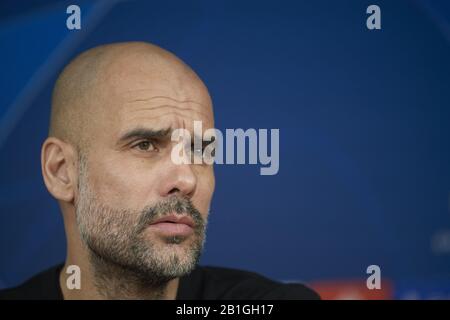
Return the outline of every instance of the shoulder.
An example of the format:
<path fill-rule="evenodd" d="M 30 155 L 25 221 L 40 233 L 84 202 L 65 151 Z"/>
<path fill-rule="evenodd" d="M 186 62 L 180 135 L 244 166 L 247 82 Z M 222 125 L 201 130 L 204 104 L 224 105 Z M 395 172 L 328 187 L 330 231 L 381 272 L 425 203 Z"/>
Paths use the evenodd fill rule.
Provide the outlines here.
<path fill-rule="evenodd" d="M 201 267 L 199 266 L 189 275 L 181 279 L 179 299 L 237 299 L 242 300 L 246 299 L 283 300 L 316 300 L 320 299 L 319 295 L 314 291 L 301 283 L 283 283 L 275 281 L 253 272 L 228 268 L 205 266 Z"/>
<path fill-rule="evenodd" d="M 37 300 L 56 299 L 54 300 L 62 299 L 62 295 L 59 286 L 59 272 L 63 265 L 59 265 L 46 270 L 34 276 L 22 284 L 16 287 L 0 290 L 0 300 Z"/>

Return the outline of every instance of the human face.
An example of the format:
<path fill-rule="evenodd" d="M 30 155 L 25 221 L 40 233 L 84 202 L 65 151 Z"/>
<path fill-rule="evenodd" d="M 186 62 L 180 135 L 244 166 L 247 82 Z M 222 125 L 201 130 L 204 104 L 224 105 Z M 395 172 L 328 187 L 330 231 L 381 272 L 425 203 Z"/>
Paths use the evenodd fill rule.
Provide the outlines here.
<path fill-rule="evenodd" d="M 205 128 L 213 128 L 211 101 L 202 85 L 186 83 L 177 79 L 175 87 L 171 81 L 137 73 L 121 79 L 121 85 L 109 86 L 100 96 L 101 111 L 93 115 L 97 119 L 86 133 L 89 137 L 89 145 L 87 153 L 80 156 L 78 196 L 76 200 L 77 221 L 82 239 L 93 253 L 107 260 L 161 282 L 186 274 L 194 267 L 202 250 L 210 203 L 214 188 L 214 176 L 212 166 L 205 164 L 175 164 L 171 159 L 171 151 L 174 144 L 171 140 L 171 132 L 179 127 L 193 132 L 193 121 L 202 121 Z M 154 223 L 161 219 L 168 219 L 172 222 Z"/>

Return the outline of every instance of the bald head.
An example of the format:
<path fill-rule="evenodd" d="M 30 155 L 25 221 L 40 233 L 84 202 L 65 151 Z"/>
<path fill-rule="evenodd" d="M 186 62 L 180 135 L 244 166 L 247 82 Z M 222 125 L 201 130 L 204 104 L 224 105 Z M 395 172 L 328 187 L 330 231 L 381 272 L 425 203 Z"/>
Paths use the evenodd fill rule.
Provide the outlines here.
<path fill-rule="evenodd" d="M 49 135 L 68 142 L 80 150 L 84 150 L 89 147 L 91 139 L 95 138 L 96 132 L 95 128 L 100 129 L 103 120 L 109 120 L 131 101 L 147 100 L 160 97 L 171 99 L 176 102 L 193 102 L 203 106 L 201 112 L 212 118 L 211 102 L 206 87 L 192 69 L 171 53 L 157 46 L 143 42 L 127 42 L 99 46 L 83 52 L 71 61 L 64 69 L 58 78 L 53 91 L 50 127 Z"/>
<path fill-rule="evenodd" d="M 174 141 L 174 133 L 181 128 L 187 137 L 200 136 L 193 123 L 200 121 L 205 131 L 214 127 L 211 99 L 205 86 L 196 74 L 185 64 L 172 54 L 156 46 L 147 43 L 129 42 L 96 47 L 77 56 L 63 71 L 57 81 L 53 92 L 50 136 L 43 143 L 41 154 L 42 173 L 48 190 L 59 201 L 63 215 L 67 238 L 68 265 L 79 265 L 84 274 L 81 295 L 87 297 L 145 298 L 158 296 L 160 289 L 168 288 L 168 296 L 176 297 L 176 278 L 189 273 L 197 263 L 204 242 L 206 222 L 215 184 L 213 165 L 206 163 L 177 163 L 172 160 L 172 154 L 179 146 L 197 150 L 194 139 Z M 185 225 L 178 228 L 153 226 L 155 219 L 177 213 L 192 221 L 191 226 Z M 74 294 L 66 291 L 63 296 Z"/>

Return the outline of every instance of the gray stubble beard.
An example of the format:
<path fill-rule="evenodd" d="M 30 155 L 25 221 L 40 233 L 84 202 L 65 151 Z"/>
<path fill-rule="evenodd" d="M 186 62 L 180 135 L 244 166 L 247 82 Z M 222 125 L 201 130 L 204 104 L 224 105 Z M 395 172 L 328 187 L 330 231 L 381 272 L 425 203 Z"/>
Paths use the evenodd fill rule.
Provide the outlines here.
<path fill-rule="evenodd" d="M 205 241 L 207 221 L 203 219 L 200 213 L 192 204 L 189 199 L 174 196 L 138 211 L 112 208 L 100 202 L 89 187 L 86 163 L 85 159 L 80 159 L 79 186 L 79 197 L 76 202 L 76 219 L 82 241 L 87 250 L 94 277 L 95 285 L 99 293 L 108 298 L 160 298 L 164 296 L 166 286 L 170 280 L 189 274 L 195 267 L 201 255 Z M 146 238 L 146 230 L 150 223 L 168 213 L 187 214 L 193 219 L 195 224 L 193 240 L 182 237 L 176 237 L 162 238 L 161 244 Z M 183 243 L 192 240 L 191 244 Z"/>

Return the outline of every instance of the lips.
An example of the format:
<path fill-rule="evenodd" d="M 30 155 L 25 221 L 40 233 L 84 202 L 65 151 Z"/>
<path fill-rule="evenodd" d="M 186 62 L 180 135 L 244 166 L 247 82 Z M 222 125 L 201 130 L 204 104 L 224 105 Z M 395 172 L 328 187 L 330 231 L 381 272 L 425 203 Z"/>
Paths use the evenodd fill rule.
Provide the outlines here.
<path fill-rule="evenodd" d="M 193 233 L 194 228 L 195 224 L 191 217 L 185 216 L 175 215 L 167 215 L 155 221 L 148 227 L 160 233 L 165 236 L 187 236 Z"/>
<path fill-rule="evenodd" d="M 193 219 L 187 216 L 169 215 L 159 219 L 152 223 L 153 226 L 153 224 L 164 223 L 169 223 L 184 224 L 192 228 L 194 227 L 194 224 Z"/>

